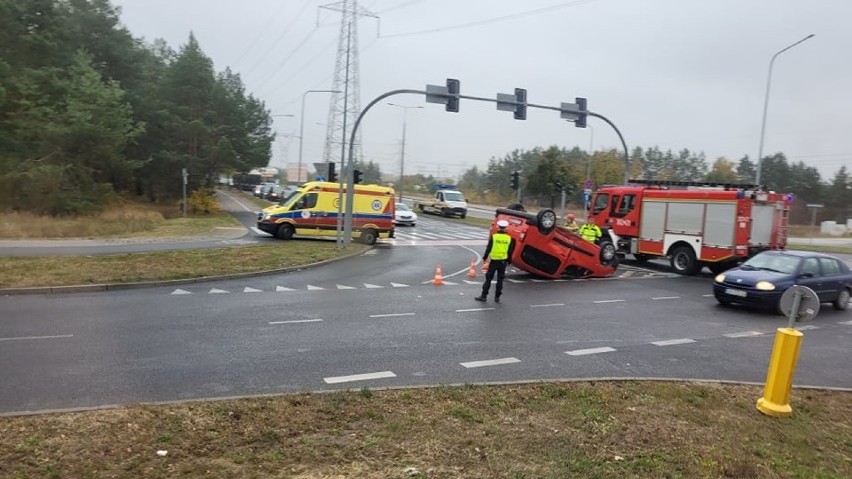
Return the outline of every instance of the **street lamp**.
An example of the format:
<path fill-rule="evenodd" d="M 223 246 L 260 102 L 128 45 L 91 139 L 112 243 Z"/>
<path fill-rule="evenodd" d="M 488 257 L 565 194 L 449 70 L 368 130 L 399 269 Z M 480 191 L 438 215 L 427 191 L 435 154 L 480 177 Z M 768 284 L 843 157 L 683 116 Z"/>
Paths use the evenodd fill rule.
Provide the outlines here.
<path fill-rule="evenodd" d="M 274 114 L 269 116 L 272 118 L 291 118 L 296 115 L 290 114 Z M 286 169 L 286 157 L 283 142 L 282 143 L 281 150 L 281 154 L 282 158 L 281 159 L 282 164 Z M 282 137 L 287 138 L 291 135 L 281 135 Z M 269 166 L 272 166 L 271 159 Z"/>
<path fill-rule="evenodd" d="M 404 113 L 403 118 L 402 143 L 400 166 L 400 182 L 398 190 L 399 190 L 399 201 L 402 202 L 403 198 L 404 165 L 406 136 L 406 117 L 408 109 L 418 109 L 425 108 L 422 106 L 405 106 L 393 103 L 387 103 L 388 105 L 402 108 Z"/>
<path fill-rule="evenodd" d="M 790 45 L 774 54 L 771 59 L 769 65 L 766 90 L 761 129 L 759 149 L 757 162 L 755 183 L 760 186 L 761 176 L 761 171 L 765 130 L 771 82 L 772 72 L 775 59 L 782 53 L 796 46 L 815 36 L 811 34 Z"/>
<path fill-rule="evenodd" d="M 299 144 L 299 153 L 296 182 L 301 184 L 302 168 L 303 137 L 304 133 L 304 122 L 305 100 L 308 93 L 340 93 L 340 90 L 309 90 L 304 92 L 302 96 L 300 125 Z"/>

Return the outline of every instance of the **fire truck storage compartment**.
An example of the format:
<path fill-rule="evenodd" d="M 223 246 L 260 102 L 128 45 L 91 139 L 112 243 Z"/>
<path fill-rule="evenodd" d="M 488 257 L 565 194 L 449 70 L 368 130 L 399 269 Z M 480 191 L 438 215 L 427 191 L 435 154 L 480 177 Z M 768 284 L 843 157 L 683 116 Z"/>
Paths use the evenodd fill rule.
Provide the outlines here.
<path fill-rule="evenodd" d="M 666 212 L 666 202 L 653 201 L 643 200 L 640 234 L 640 239 L 645 240 L 662 241 L 664 236 Z"/>
<path fill-rule="evenodd" d="M 717 204 L 707 204 L 704 233 L 704 245 L 708 246 L 729 248 L 733 247 L 736 223 L 736 209 L 737 207 L 735 203 L 725 203 Z"/>
<path fill-rule="evenodd" d="M 733 247 L 735 223 L 730 220 L 736 217 L 736 203 L 707 204 L 702 203 L 676 202 L 653 200 L 643 200 L 643 214 L 641 220 L 641 240 L 663 241 L 665 233 L 703 236 L 703 244 L 708 246 Z M 769 225 L 771 230 L 771 216 Z"/>
<path fill-rule="evenodd" d="M 704 216 L 704 203 L 669 202 L 668 209 L 666 232 L 691 235 L 701 235 Z"/>
<path fill-rule="evenodd" d="M 769 245 L 772 237 L 772 233 L 775 211 L 775 205 L 752 205 L 752 216 L 751 237 L 750 244 L 754 246 L 763 245 Z"/>

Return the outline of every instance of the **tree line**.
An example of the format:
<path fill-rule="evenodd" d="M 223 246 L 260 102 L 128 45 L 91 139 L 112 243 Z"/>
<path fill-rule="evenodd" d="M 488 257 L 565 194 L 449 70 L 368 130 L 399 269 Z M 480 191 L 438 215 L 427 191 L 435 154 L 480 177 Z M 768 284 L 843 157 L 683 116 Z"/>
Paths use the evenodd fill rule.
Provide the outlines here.
<path fill-rule="evenodd" d="M 134 195 L 155 202 L 175 201 L 182 193 L 182 169 L 187 168 L 189 190 L 214 183 L 220 173 L 249 170 L 268 165 L 274 135 L 270 129 L 271 117 L 263 102 L 246 93 L 239 75 L 227 70 L 217 73 L 191 32 L 187 44 L 175 51 L 159 39 L 150 45 L 132 36 L 119 22 L 119 11 L 106 0 L 0 0 L 0 209 L 55 215 L 85 214 L 98 211 L 121 195 Z"/>

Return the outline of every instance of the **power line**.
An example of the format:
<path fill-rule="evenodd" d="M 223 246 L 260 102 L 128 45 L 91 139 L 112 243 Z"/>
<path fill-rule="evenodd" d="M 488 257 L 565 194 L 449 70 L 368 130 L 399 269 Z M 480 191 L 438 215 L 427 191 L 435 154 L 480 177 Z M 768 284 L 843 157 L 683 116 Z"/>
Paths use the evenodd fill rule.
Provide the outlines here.
<path fill-rule="evenodd" d="M 307 1 L 301 9 L 288 25 L 281 29 L 281 33 L 274 42 L 272 42 L 270 47 L 266 50 L 248 70 L 247 74 L 255 69 L 270 53 L 281 41 L 285 36 L 289 33 L 290 29 L 305 11 L 309 3 Z"/>
<path fill-rule="evenodd" d="M 251 42 L 250 41 L 245 50 L 239 55 L 233 65 L 236 67 L 242 60 L 245 56 L 254 46 L 268 29 L 276 19 L 278 15 L 281 11 L 285 5 L 285 2 L 281 2 L 276 10 L 268 17 L 268 21 L 263 28 L 257 30 L 257 33 Z"/>
<path fill-rule="evenodd" d="M 285 58 L 282 62 L 277 65 L 274 70 L 270 73 L 258 84 L 256 88 L 260 89 L 264 85 L 278 73 L 283 67 L 307 42 L 311 37 L 318 29 L 314 27 L 308 34 Z"/>

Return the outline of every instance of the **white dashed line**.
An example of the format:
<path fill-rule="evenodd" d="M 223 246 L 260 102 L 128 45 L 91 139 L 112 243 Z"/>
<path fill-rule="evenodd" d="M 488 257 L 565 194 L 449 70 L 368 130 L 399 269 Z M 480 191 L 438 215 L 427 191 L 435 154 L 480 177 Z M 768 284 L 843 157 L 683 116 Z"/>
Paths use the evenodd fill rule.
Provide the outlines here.
<path fill-rule="evenodd" d="M 276 292 L 282 292 L 295 291 L 294 289 L 281 286 L 277 286 L 276 288 Z"/>
<path fill-rule="evenodd" d="M 523 283 L 526 281 L 514 279 L 509 278 L 505 278 L 506 281 L 513 283 Z"/>
<path fill-rule="evenodd" d="M 388 317 L 409 316 L 413 316 L 416 314 L 412 312 L 408 312 L 410 313 L 397 313 L 381 314 L 369 315 L 370 318 L 384 318 Z"/>
<path fill-rule="evenodd" d="M 670 296 L 666 297 L 652 297 L 652 300 L 669 300 L 680 299 L 680 296 Z"/>
<path fill-rule="evenodd" d="M 811 330 L 817 330 L 822 329 L 818 326 L 812 325 L 804 325 L 802 326 L 794 328 L 798 330 L 800 331 Z"/>
<path fill-rule="evenodd" d="M 229 294 L 229 291 L 224 290 L 216 288 L 212 288 L 208 293 L 209 294 Z"/>
<path fill-rule="evenodd" d="M 317 322 L 321 322 L 324 320 L 320 319 L 308 319 L 304 320 L 297 320 L 275 321 L 267 323 L 270 325 L 289 324 L 306 323 Z"/>
<path fill-rule="evenodd" d="M 735 338 L 750 337 L 763 335 L 764 333 L 756 331 L 746 331 L 748 332 L 743 332 L 733 333 L 722 335 L 728 338 Z"/>
<path fill-rule="evenodd" d="M 307 285 L 307 290 L 312 291 L 318 291 L 325 290 L 325 288 L 320 287 L 311 285 Z"/>
<path fill-rule="evenodd" d="M 365 288 L 370 289 L 374 289 L 385 288 L 382 286 L 371 284 L 364 283 Z"/>
<path fill-rule="evenodd" d="M 852 325 L 852 320 L 848 321 L 843 321 L 838 323 L 838 324 L 845 325 Z"/>
<path fill-rule="evenodd" d="M 529 306 L 532 308 L 552 307 L 556 307 L 565 306 L 565 304 L 563 303 L 552 303 L 550 304 L 534 304 Z"/>
<path fill-rule="evenodd" d="M 610 303 L 623 302 L 626 300 L 620 299 L 617 299 L 613 300 L 602 300 L 594 301 L 595 304 Z"/>
<path fill-rule="evenodd" d="M 400 283 L 397 283 L 391 282 L 391 286 L 395 288 L 398 288 L 409 287 L 409 285 Z"/>
<path fill-rule="evenodd" d="M 459 309 L 455 310 L 455 312 L 467 312 L 486 311 L 493 310 L 496 308 L 485 307 L 483 308 Z"/>
<path fill-rule="evenodd" d="M 336 287 L 339 290 L 350 290 L 357 289 L 356 287 L 341 285 L 337 284 Z"/>
<path fill-rule="evenodd" d="M 703 295 L 701 296 L 703 297 L 714 297 L 714 294 L 705 294 Z"/>
<path fill-rule="evenodd" d="M 53 339 L 57 339 L 70 338 L 74 336 L 69 334 L 69 335 L 40 336 L 18 337 L 0 338 L 0 341 L 13 341 L 32 340 Z"/>
<path fill-rule="evenodd" d="M 522 362 L 518 359 L 513 357 L 508 358 L 504 358 L 498 359 L 467 362 L 460 363 L 463 367 L 468 368 L 474 368 L 488 366 L 500 365 L 516 363 Z"/>
<path fill-rule="evenodd" d="M 245 293 L 255 293 L 262 292 L 262 290 L 249 287 L 245 287 L 243 291 Z"/>
<path fill-rule="evenodd" d="M 177 289 L 170 293 L 172 295 L 185 295 L 192 294 L 191 292 L 181 289 Z"/>
<path fill-rule="evenodd" d="M 696 342 L 695 340 L 686 338 L 681 339 L 677 339 L 658 341 L 650 343 L 659 346 L 666 346 L 684 344 L 692 343 Z"/>
<path fill-rule="evenodd" d="M 595 354 L 609 352 L 613 352 L 617 350 L 610 347 L 598 347 L 600 348 L 580 349 L 581 350 L 566 351 L 565 354 L 575 356 Z"/>
<path fill-rule="evenodd" d="M 356 381 L 362 381 L 366 380 L 397 377 L 392 371 L 385 371 L 383 372 L 360 374 L 347 376 L 331 377 L 324 378 L 324 381 L 328 384 L 333 384 Z"/>

